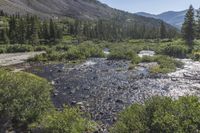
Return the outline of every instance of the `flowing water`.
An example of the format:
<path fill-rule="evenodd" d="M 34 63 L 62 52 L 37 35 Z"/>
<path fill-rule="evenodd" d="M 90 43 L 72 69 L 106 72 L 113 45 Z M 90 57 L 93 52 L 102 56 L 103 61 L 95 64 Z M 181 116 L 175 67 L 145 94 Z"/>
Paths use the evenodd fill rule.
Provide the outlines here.
<path fill-rule="evenodd" d="M 183 69 L 179 69 L 175 72 L 169 74 L 161 75 L 153 75 L 148 72 L 148 68 L 152 66 L 157 65 L 157 63 L 142 63 L 137 67 L 133 70 L 129 70 L 130 62 L 125 60 L 114 61 L 112 60 L 108 60 L 105 58 L 92 58 L 81 64 L 75 65 L 62 64 L 46 65 L 41 65 L 37 66 L 37 69 L 33 67 L 27 71 L 34 73 L 49 80 L 53 84 L 55 88 L 52 97 L 55 106 L 59 108 L 66 104 L 74 106 L 79 106 L 81 110 L 91 113 L 92 119 L 103 122 L 105 124 L 112 124 L 116 119 L 116 114 L 121 111 L 128 106 L 134 103 L 143 103 L 147 99 L 151 97 L 156 95 L 165 96 L 169 96 L 173 98 L 178 98 L 179 96 L 192 95 L 200 95 L 200 63 L 185 59 L 180 60 L 186 64 Z M 146 55 L 148 53 L 142 53 Z"/>

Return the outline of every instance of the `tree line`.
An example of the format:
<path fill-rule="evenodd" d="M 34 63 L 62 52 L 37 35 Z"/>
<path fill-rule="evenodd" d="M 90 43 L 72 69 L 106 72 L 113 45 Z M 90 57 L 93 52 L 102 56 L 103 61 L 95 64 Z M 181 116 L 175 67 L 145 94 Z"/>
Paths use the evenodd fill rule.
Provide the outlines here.
<path fill-rule="evenodd" d="M 10 43 L 11 44 L 39 44 L 43 43 L 44 44 L 53 43 L 57 42 L 62 39 L 63 35 L 69 35 L 74 36 L 78 38 L 83 38 L 89 40 L 94 39 L 112 41 L 119 41 L 127 39 L 149 39 L 162 38 L 160 39 L 168 38 L 172 38 L 176 36 L 177 32 L 175 29 L 166 27 L 166 24 L 160 20 L 160 25 L 153 23 L 155 22 L 150 22 L 146 23 L 143 19 L 141 23 L 131 20 L 126 20 L 128 19 L 121 16 L 117 16 L 109 20 L 101 20 L 93 21 L 89 20 L 67 19 L 56 21 L 51 19 L 49 20 L 42 20 L 36 16 L 32 16 L 28 15 L 24 16 L 14 15 L 10 16 L 6 15 L 3 11 L 0 11 L 0 16 L 5 16 L 8 21 L 8 26 L 0 29 L 0 42 L 6 44 Z"/>
<path fill-rule="evenodd" d="M 68 23 L 68 33 L 72 35 L 79 36 L 83 36 L 87 38 L 88 39 L 95 39 L 113 41 L 120 41 L 126 39 L 153 39 L 162 38 L 160 39 L 169 38 L 173 38 L 177 35 L 177 31 L 174 29 L 168 29 L 163 21 L 160 22 L 160 25 L 156 25 L 150 26 L 146 24 L 141 24 L 133 21 L 127 22 L 115 19 L 110 19 L 112 20 L 107 20 L 89 21 L 75 20 L 74 22 Z"/>
<path fill-rule="evenodd" d="M 32 16 L 28 15 L 25 16 L 14 15 L 10 16 L 7 16 L 8 22 L 7 26 L 4 27 L 0 29 L 0 42 L 7 44 L 31 44 L 50 43 L 54 43 L 62 38 L 62 27 L 61 27 L 51 19 L 49 21 L 47 20 L 43 21 L 36 16 Z M 3 15 L 5 14 L 2 11 L 0 14 Z"/>

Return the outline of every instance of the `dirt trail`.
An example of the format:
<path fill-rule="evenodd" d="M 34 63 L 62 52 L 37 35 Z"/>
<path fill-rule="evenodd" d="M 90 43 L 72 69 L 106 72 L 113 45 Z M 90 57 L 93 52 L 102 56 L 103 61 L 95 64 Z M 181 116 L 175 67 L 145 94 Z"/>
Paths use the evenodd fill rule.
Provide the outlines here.
<path fill-rule="evenodd" d="M 46 52 L 43 51 L 41 52 L 32 52 L 18 53 L 2 54 L 0 54 L 0 66 L 7 66 L 14 65 L 18 64 L 23 63 L 30 58 L 32 58 L 37 55 L 44 53 Z"/>

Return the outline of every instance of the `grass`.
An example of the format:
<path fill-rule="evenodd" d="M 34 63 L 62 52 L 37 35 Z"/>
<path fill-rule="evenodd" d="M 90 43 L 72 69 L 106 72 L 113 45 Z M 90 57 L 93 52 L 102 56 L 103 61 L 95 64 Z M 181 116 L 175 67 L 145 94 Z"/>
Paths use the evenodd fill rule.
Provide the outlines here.
<path fill-rule="evenodd" d="M 158 64 L 158 66 L 152 67 L 150 70 L 151 73 L 167 73 L 171 72 L 176 71 L 177 68 L 181 68 L 183 65 L 183 63 L 171 57 L 166 56 L 162 55 L 158 55 L 160 56 L 150 57 L 148 57 L 146 56 L 141 59 L 141 62 L 157 62 Z"/>
<path fill-rule="evenodd" d="M 45 61 L 43 62 L 50 61 L 63 61 L 63 60 L 67 61 L 80 60 L 84 60 L 88 58 L 95 57 L 105 57 L 104 53 L 103 52 L 103 47 L 102 49 L 99 45 L 86 41 L 88 42 L 84 42 L 78 45 L 71 45 L 73 44 L 68 45 L 64 45 L 60 44 L 52 47 L 48 47 L 45 51 L 48 53 L 40 55 L 39 55 L 29 60 L 32 61 Z"/>
<path fill-rule="evenodd" d="M 84 41 L 79 44 L 74 44 L 73 42 L 69 43 L 61 43 L 54 45 L 29 45 L 25 44 L 19 45 L 0 45 L 0 53 L 26 52 L 35 51 L 46 51 L 46 54 L 39 55 L 29 61 L 40 61 L 44 62 L 55 61 L 68 61 L 85 60 L 89 58 L 95 57 L 99 58 L 106 57 L 106 56 L 103 52 L 104 47 L 110 49 L 110 54 L 108 55 L 108 59 L 113 60 L 119 60 L 123 59 L 132 61 L 132 65 L 129 69 L 133 69 L 138 63 L 143 62 L 158 62 L 159 66 L 156 67 L 151 70 L 154 73 L 165 73 L 169 72 L 174 71 L 178 65 L 177 65 L 177 61 L 174 60 L 173 57 L 177 58 L 181 58 L 190 57 L 196 60 L 200 60 L 199 52 L 200 50 L 200 41 L 196 40 L 194 44 L 194 49 L 193 53 L 189 53 L 188 47 L 186 45 L 181 39 L 175 40 L 159 40 L 156 39 L 152 40 L 131 40 L 120 42 L 115 42 L 97 41 L 99 40 L 93 41 Z M 151 50 L 155 51 L 157 55 L 162 55 L 155 58 L 148 57 L 139 58 L 137 54 L 142 50 Z M 75 39 L 70 36 L 65 36 L 63 40 L 68 41 Z"/>

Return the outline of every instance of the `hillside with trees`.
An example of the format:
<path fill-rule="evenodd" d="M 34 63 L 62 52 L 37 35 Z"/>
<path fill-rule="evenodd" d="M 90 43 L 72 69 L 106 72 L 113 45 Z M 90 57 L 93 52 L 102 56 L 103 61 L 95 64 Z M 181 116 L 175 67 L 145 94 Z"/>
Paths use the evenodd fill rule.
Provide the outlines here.
<path fill-rule="evenodd" d="M 146 18 L 141 18 L 137 20 L 132 20 L 126 21 L 126 16 L 123 17 L 121 16 L 108 20 L 101 20 L 93 21 L 89 20 L 67 19 L 63 19 L 59 21 L 56 21 L 52 19 L 42 20 L 36 16 L 32 16 L 28 15 L 25 16 L 15 15 L 10 16 L 2 11 L 2 15 L 0 16 L 2 20 L 2 27 L 0 30 L 0 42 L 4 44 L 39 44 L 54 43 L 58 42 L 66 35 L 70 35 L 87 40 L 95 39 L 111 41 L 121 41 L 127 39 L 144 39 L 163 38 L 161 39 L 168 38 L 172 38 L 178 35 L 178 33 L 176 29 L 168 25 L 161 21 L 153 20 Z"/>

